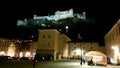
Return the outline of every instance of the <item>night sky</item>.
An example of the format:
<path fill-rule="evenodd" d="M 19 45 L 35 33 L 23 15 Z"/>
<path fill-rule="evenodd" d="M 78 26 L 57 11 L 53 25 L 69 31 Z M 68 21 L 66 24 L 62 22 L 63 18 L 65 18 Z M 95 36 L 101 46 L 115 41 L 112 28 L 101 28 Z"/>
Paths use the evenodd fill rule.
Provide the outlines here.
<path fill-rule="evenodd" d="M 17 27 L 17 20 L 24 20 L 25 18 L 30 19 L 28 18 L 33 18 L 34 13 L 35 14 L 39 16 L 47 16 L 48 14 L 53 15 L 55 14 L 53 13 L 59 10 L 59 11 L 63 11 L 68 10 L 72 8 L 74 11 L 74 13 L 80 13 L 84 11 L 85 11 L 88 18 L 95 18 L 95 24 L 94 22 L 95 28 L 95 29 L 94 35 L 96 36 L 91 36 L 96 39 L 100 42 L 103 42 L 103 38 L 104 36 L 109 30 L 117 21 L 120 18 L 119 2 L 110 1 L 104 2 L 106 1 L 96 0 L 98 1 L 88 0 L 46 0 L 40 1 L 42 0 L 36 1 L 21 1 L 18 0 L 13 2 L 8 2 L 8 5 L 6 2 L 0 3 L 4 4 L 0 6 L 1 11 L 0 14 L 1 18 L 0 29 L 0 37 L 8 37 L 12 35 L 16 33 L 15 32 Z"/>

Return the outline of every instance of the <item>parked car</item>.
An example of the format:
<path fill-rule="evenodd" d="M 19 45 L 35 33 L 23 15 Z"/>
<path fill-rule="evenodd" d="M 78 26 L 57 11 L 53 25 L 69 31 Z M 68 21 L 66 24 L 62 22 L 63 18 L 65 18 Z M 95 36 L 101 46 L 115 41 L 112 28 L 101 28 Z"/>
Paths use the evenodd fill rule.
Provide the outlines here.
<path fill-rule="evenodd" d="M 0 60 L 10 60 L 10 56 L 0 56 Z"/>
<path fill-rule="evenodd" d="M 21 57 L 20 60 L 31 60 L 27 57 Z"/>

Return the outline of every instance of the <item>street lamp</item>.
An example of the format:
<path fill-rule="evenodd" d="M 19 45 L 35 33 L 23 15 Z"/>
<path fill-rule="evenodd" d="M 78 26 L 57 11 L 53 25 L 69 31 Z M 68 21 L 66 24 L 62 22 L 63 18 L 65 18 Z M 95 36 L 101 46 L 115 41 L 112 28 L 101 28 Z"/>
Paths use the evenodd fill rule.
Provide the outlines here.
<path fill-rule="evenodd" d="M 68 33 L 68 28 L 70 27 L 66 26 L 65 29 L 66 29 L 66 33 Z"/>

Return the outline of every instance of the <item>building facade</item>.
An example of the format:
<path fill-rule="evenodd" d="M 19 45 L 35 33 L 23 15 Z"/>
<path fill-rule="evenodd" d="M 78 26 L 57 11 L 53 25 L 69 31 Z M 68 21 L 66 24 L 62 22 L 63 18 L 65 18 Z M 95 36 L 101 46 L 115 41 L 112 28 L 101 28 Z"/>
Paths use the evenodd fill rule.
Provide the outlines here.
<path fill-rule="evenodd" d="M 36 52 L 37 42 L 28 42 L 24 43 L 20 41 L 18 43 L 18 40 L 9 39 L 1 38 L 0 39 L 0 56 L 5 56 L 16 57 L 21 58 L 22 57 L 26 57 L 30 58 L 34 57 Z M 17 41 L 17 42 L 16 43 L 16 41 Z"/>
<path fill-rule="evenodd" d="M 69 52 L 69 57 L 67 58 L 72 59 L 81 59 L 79 58 L 84 57 L 86 56 L 84 55 L 90 51 L 99 51 L 103 53 L 104 53 L 104 47 L 100 46 L 99 46 L 98 42 L 68 42 L 69 50 L 68 54 Z M 102 49 L 102 50 L 101 51 L 101 49 Z"/>
<path fill-rule="evenodd" d="M 66 43 L 67 42 L 71 40 L 64 34 L 61 34 L 60 32 L 55 29 L 42 29 L 44 30 L 39 30 L 38 42 L 37 51 L 36 49 L 36 54 L 39 55 L 39 59 L 50 59 L 54 60 L 68 57 L 68 47 Z"/>
<path fill-rule="evenodd" d="M 116 59 L 118 61 L 116 62 L 120 64 L 120 50 L 119 52 L 120 48 L 120 18 L 116 23 L 108 32 L 104 37 L 104 40 L 106 52 L 107 56 L 112 59 Z"/>
<path fill-rule="evenodd" d="M 0 56 L 9 56 L 14 57 L 15 55 L 16 48 L 15 44 L 12 40 L 3 38 L 0 38 Z"/>
<path fill-rule="evenodd" d="M 18 58 L 26 57 L 31 58 L 29 59 L 34 58 L 35 54 L 36 54 L 37 42 L 22 42 L 14 44 L 16 45 L 16 53 L 15 57 L 20 57 Z"/>

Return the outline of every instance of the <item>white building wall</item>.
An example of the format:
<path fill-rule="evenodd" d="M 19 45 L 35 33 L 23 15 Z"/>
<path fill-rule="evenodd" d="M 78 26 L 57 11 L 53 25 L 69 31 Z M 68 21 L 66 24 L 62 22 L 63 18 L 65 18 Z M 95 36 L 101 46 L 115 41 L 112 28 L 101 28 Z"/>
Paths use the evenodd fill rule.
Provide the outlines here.
<path fill-rule="evenodd" d="M 110 58 L 118 59 L 120 64 L 120 58 L 117 57 L 120 57 L 120 18 L 115 24 L 108 32 L 104 37 L 104 40 L 106 52 L 107 56 Z"/>
<path fill-rule="evenodd" d="M 69 47 L 68 51 L 69 50 L 68 54 L 69 52 L 69 58 L 80 59 L 81 55 L 83 58 L 87 52 L 92 51 L 100 51 L 99 47 L 100 49 L 100 47 L 98 43 L 96 42 L 72 42 L 68 43 Z M 103 49 L 102 48 L 102 50 L 103 50 Z"/>
<path fill-rule="evenodd" d="M 42 54 L 53 54 L 54 56 L 54 60 L 59 59 L 60 59 L 64 56 L 65 58 L 66 54 L 64 54 L 69 52 L 66 52 L 67 50 L 66 42 L 70 39 L 67 37 L 65 36 L 67 35 L 61 34 L 55 29 L 44 29 L 46 30 L 42 29 L 44 30 L 39 30 L 38 43 L 37 49 L 37 53 Z"/>

